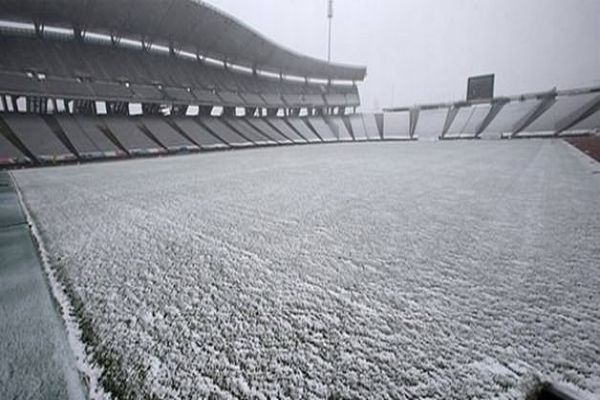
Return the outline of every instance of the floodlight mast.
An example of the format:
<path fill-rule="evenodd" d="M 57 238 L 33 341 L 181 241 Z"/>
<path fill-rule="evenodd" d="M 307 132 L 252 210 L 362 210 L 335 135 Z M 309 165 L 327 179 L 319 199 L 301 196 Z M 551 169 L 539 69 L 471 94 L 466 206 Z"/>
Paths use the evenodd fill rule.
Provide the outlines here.
<path fill-rule="evenodd" d="M 333 0 L 328 0 L 328 17 L 329 23 L 328 44 L 328 63 L 331 63 L 331 52 L 332 30 L 332 20 L 334 15 Z"/>

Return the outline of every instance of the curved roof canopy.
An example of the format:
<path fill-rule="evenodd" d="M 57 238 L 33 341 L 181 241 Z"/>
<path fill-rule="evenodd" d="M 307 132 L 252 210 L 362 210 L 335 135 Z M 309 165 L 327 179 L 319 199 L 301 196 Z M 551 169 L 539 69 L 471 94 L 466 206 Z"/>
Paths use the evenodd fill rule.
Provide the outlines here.
<path fill-rule="evenodd" d="M 358 81 L 364 79 L 367 70 L 363 67 L 331 64 L 324 61 L 301 55 L 276 44 L 238 20 L 199 0 L 1 0 L 0 5 L 0 18 L 4 19 L 34 22 L 50 25 L 73 27 L 85 31 L 104 32 L 119 36 L 143 37 L 145 41 L 155 43 L 170 43 L 179 48 L 192 50 L 204 55 L 241 65 L 252 66 L 268 71 L 305 77 Z"/>

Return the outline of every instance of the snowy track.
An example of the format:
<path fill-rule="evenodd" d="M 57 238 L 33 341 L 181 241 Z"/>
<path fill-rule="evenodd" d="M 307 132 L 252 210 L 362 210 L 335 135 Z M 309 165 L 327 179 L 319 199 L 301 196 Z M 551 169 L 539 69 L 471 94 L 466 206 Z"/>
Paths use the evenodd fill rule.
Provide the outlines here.
<path fill-rule="evenodd" d="M 165 398 L 201 398 L 213 394 L 218 398 L 325 398 L 332 394 L 350 398 L 521 398 L 533 376 L 548 377 L 600 396 L 600 178 L 598 165 L 560 141 L 364 144 L 297 147 L 23 171 L 15 173 L 53 263 L 66 272 L 104 348 L 120 356 L 131 389 Z"/>

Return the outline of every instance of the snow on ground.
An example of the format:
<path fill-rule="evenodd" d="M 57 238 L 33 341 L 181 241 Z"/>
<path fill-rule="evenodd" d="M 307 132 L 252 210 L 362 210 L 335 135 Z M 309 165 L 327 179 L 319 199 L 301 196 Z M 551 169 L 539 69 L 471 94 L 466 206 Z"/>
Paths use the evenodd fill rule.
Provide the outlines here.
<path fill-rule="evenodd" d="M 488 142 L 354 144 L 292 147 L 21 171 L 15 174 L 41 231 L 52 262 L 66 272 L 104 346 L 120 357 L 130 387 L 164 398 L 320 398 L 335 396 L 347 398 L 518 399 L 537 375 L 600 396 L 600 178 L 598 165 L 561 141 Z"/>

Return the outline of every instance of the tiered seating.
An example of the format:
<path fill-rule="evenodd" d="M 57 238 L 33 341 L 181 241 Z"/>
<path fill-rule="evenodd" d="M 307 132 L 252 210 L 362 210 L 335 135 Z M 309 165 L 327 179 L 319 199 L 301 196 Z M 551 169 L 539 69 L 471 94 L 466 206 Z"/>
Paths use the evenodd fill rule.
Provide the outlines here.
<path fill-rule="evenodd" d="M 241 118 L 229 118 L 222 120 L 225 122 L 232 128 L 239 133 L 250 140 L 257 145 L 261 145 L 276 144 L 276 142 L 265 134 L 251 125 L 247 123 L 245 119 Z"/>
<path fill-rule="evenodd" d="M 116 146 L 106 135 L 103 131 L 104 125 L 96 116 L 75 116 L 71 117 L 67 116 L 60 116 L 56 118 L 64 129 L 63 121 L 73 118 L 76 125 L 90 140 L 101 153 L 104 158 L 111 158 L 125 155 L 123 151 Z M 66 132 L 68 137 L 70 132 Z"/>
<path fill-rule="evenodd" d="M 419 116 L 415 131 L 416 137 L 420 140 L 437 140 L 442 134 L 448 113 L 448 109 L 433 109 L 431 110 L 420 110 Z"/>
<path fill-rule="evenodd" d="M 365 141 L 369 139 L 366 130 L 363 119 L 361 115 L 353 115 L 349 117 L 355 141 Z"/>
<path fill-rule="evenodd" d="M 0 71 L 0 88 L 6 93 L 16 93 L 30 95 L 42 94 L 44 90 L 39 80 L 28 77 L 25 73 L 15 72 L 4 72 Z"/>
<path fill-rule="evenodd" d="M 0 71 L 21 74 L 14 76 L 0 76 L 1 88 L 21 90 L 23 94 L 42 93 L 55 97 L 79 97 L 96 96 L 109 100 L 134 99 L 138 101 L 161 101 L 164 95 L 151 88 L 160 84 L 169 99 L 178 102 L 228 106 L 304 107 L 345 106 L 351 99 L 358 99 L 357 89 L 353 87 L 328 87 L 297 82 L 281 82 L 254 75 L 238 73 L 194 61 L 152 52 L 136 51 L 115 46 L 52 40 L 43 40 L 32 37 L 5 37 L 0 39 L 0 52 L 4 61 L 0 65 Z M 40 83 L 28 77 L 24 74 L 31 71 L 42 72 L 47 78 Z M 132 86 L 128 89 L 123 82 L 127 82 Z M 325 104 L 323 92 L 327 100 Z"/>
<path fill-rule="evenodd" d="M 287 139 L 294 143 L 305 143 L 308 141 L 298 134 L 284 119 L 280 118 L 269 118 L 265 121 L 279 132 Z"/>
<path fill-rule="evenodd" d="M 304 138 L 310 143 L 321 142 L 321 140 L 309 127 L 306 123 L 304 119 L 300 118 L 288 118 L 288 121 L 293 128 Z"/>
<path fill-rule="evenodd" d="M 202 118 L 201 121 L 211 132 L 217 136 L 223 141 L 229 145 L 233 147 L 247 147 L 252 146 L 252 142 L 242 136 L 231 128 L 218 118 L 212 118 Z"/>
<path fill-rule="evenodd" d="M 246 120 L 247 123 L 251 125 L 257 130 L 261 132 L 265 135 L 269 137 L 273 141 L 282 144 L 288 144 L 292 142 L 285 137 L 279 132 L 270 125 L 262 118 L 251 118 Z"/>
<path fill-rule="evenodd" d="M 155 154 L 164 152 L 164 149 L 155 143 L 149 138 L 142 131 L 130 118 L 115 116 L 103 118 L 102 119 L 110 131 L 124 148 L 131 154 Z"/>
<path fill-rule="evenodd" d="M 199 150 L 198 146 L 195 145 L 186 138 L 166 122 L 164 118 L 152 116 L 144 116 L 141 120 L 141 124 L 152 133 L 161 144 L 170 151 L 192 151 Z"/>
<path fill-rule="evenodd" d="M 327 118 L 328 125 L 334 133 L 334 134 L 338 139 L 340 141 L 352 141 L 354 140 L 351 134 L 343 121 L 342 117 L 336 116 L 331 117 Z"/>
<path fill-rule="evenodd" d="M 3 114 L 2 117 L 6 123 L 18 138 L 26 147 L 30 151 L 41 161 L 62 161 L 75 159 L 75 155 L 71 153 L 52 131 L 41 117 L 36 115 L 22 115 L 11 113 L 7 114 Z"/>
<path fill-rule="evenodd" d="M 209 131 L 204 125 L 200 124 L 198 120 L 194 118 L 184 117 L 174 117 L 172 121 L 174 129 L 179 129 L 195 142 L 194 143 L 202 149 L 218 149 L 227 148 L 228 146 L 225 142 L 221 140 Z"/>
<path fill-rule="evenodd" d="M 331 142 L 338 141 L 339 139 L 322 117 L 309 117 L 308 122 L 324 142 Z"/>
<path fill-rule="evenodd" d="M 445 135 L 445 138 L 471 138 L 475 136 L 480 125 L 489 113 L 491 108 L 490 104 L 486 104 L 482 105 L 478 105 L 459 109 L 452 124 Z"/>
<path fill-rule="evenodd" d="M 85 159 L 101 158 L 105 157 L 105 151 L 97 146 L 95 142 L 90 138 L 77 122 L 76 119 L 70 116 L 57 116 L 56 120 L 68 139 L 75 148 L 80 158 Z"/>

